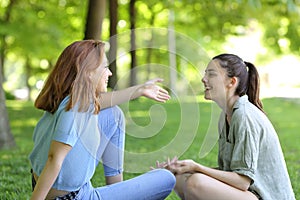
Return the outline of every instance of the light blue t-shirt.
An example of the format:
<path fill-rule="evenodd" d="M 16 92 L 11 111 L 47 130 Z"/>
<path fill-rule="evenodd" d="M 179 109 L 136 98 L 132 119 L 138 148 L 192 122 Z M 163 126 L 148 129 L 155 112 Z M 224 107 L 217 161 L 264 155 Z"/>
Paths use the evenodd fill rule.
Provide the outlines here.
<path fill-rule="evenodd" d="M 65 158 L 62 167 L 54 184 L 53 188 L 60 190 L 71 191 L 75 191 L 91 179 L 95 171 L 95 169 L 98 163 L 97 155 L 100 142 L 100 135 L 97 120 L 98 115 L 96 115 L 91 112 L 75 112 L 76 108 L 66 112 L 65 109 L 70 97 L 66 97 L 61 103 L 57 111 L 53 114 L 45 112 L 35 128 L 33 136 L 34 147 L 29 157 L 33 170 L 39 177 L 46 163 L 48 156 L 48 152 L 50 147 L 51 141 L 55 140 L 72 146 L 72 148 Z"/>
<path fill-rule="evenodd" d="M 265 114 L 261 112 L 258 108 L 248 101 L 248 96 L 244 95 L 237 100 L 233 107 L 233 112 L 230 124 L 230 127 L 225 121 L 225 114 L 222 112 L 219 123 L 219 131 L 220 135 L 219 144 L 219 156 L 218 161 L 220 170 L 231 171 L 247 176 L 253 180 L 250 189 L 255 191 L 265 200 L 295 200 L 295 198 L 289 177 L 278 137 L 271 123 L 268 119 Z"/>

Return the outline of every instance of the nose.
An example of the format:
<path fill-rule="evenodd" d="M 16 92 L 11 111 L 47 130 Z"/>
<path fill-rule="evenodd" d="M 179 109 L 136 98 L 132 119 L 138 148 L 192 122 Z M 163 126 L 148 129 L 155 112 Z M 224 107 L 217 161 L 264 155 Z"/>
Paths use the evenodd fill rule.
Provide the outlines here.
<path fill-rule="evenodd" d="M 205 83 L 207 80 L 205 76 L 203 76 L 203 78 L 201 80 L 202 83 Z"/>

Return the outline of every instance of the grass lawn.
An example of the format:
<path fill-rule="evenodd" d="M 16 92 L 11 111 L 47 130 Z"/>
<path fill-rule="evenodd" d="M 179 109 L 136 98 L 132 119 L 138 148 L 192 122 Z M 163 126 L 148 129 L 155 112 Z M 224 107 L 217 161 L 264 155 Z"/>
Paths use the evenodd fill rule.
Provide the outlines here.
<path fill-rule="evenodd" d="M 156 160 L 164 160 L 168 156 L 172 157 L 177 154 L 181 158 L 191 158 L 205 165 L 212 166 L 216 166 L 217 152 L 217 147 L 212 145 L 216 142 L 214 135 L 209 135 L 210 131 L 209 126 L 213 130 L 214 126 L 209 123 L 218 119 L 212 113 L 212 104 L 202 101 L 199 96 L 198 103 L 192 103 L 190 100 L 183 103 L 175 100 L 169 102 L 165 104 L 154 104 L 154 102 L 142 98 L 121 106 L 124 111 L 127 122 L 126 149 L 125 156 L 125 169 L 124 178 L 128 179 L 136 176 L 140 173 L 148 170 L 151 165 L 154 165 Z M 31 138 L 34 127 L 42 112 L 34 109 L 32 102 L 12 101 L 6 101 L 10 119 L 11 129 L 17 143 L 17 147 L 12 150 L 0 150 L 0 199 L 29 199 L 31 191 L 31 184 L 30 169 L 28 157 L 33 145 Z M 299 143 L 300 139 L 300 126 L 299 122 L 300 116 L 300 99 L 293 99 L 272 98 L 263 100 L 265 109 L 279 136 L 286 160 L 296 199 L 300 199 L 300 147 Z M 98 167 L 95 175 L 92 181 L 95 186 L 100 186 L 104 184 L 104 180 L 102 167 Z M 167 199 L 169 200 L 178 199 L 173 192 Z M 209 142 L 205 145 L 204 140 Z"/>

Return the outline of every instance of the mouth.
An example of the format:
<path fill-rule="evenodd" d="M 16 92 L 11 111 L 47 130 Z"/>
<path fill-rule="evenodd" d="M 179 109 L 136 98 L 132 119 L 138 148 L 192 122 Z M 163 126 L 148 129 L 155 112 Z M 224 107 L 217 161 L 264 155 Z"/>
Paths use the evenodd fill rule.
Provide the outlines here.
<path fill-rule="evenodd" d="M 212 88 L 213 87 L 205 86 L 205 92 L 211 90 Z"/>

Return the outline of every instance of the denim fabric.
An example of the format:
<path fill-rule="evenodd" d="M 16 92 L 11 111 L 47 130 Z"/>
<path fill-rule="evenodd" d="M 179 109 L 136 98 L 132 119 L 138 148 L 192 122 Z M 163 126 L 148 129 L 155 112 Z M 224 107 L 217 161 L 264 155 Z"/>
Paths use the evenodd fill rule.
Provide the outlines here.
<path fill-rule="evenodd" d="M 113 106 L 115 107 L 108 108 L 100 111 L 98 115 L 98 123 L 101 137 L 100 143 L 100 147 L 98 151 L 98 159 L 100 159 L 102 163 L 104 168 L 104 172 L 105 176 L 115 176 L 123 172 L 123 167 L 124 153 L 125 131 L 125 123 L 124 116 L 122 110 L 117 106 Z"/>
<path fill-rule="evenodd" d="M 94 168 L 101 162 L 104 167 L 104 172 L 105 176 L 115 176 L 123 172 L 123 167 L 125 134 L 125 119 L 122 111 L 117 105 L 100 111 L 98 115 L 98 120 L 96 124 L 91 124 L 85 128 L 89 129 L 88 133 L 90 133 L 93 127 L 98 126 L 97 133 L 100 134 L 100 142 L 95 154 L 91 154 L 86 148 L 92 148 L 80 137 L 68 155 L 71 159 L 67 160 L 69 165 L 78 170 L 71 170 L 71 167 L 62 168 L 63 174 L 69 173 L 70 178 L 57 181 L 57 187 L 53 187 L 60 190 L 75 191 L 80 190 L 74 199 L 90 200 L 128 200 L 143 200 L 157 200 L 166 198 L 171 193 L 176 181 L 174 175 L 170 172 L 168 170 L 162 169 L 153 170 L 129 180 L 107 186 L 95 188 L 91 185 L 89 178 L 87 181 L 78 183 L 78 175 L 88 171 L 93 175 L 94 173 Z M 85 160 L 88 158 L 95 160 L 93 166 L 90 166 Z M 38 162 L 32 155 L 31 159 L 32 163 Z M 68 187 L 59 184 L 62 180 Z M 85 139 L 94 139 L 86 137 Z M 85 151 L 87 152 L 85 154 L 81 153 Z M 37 170 L 33 169 L 36 174 Z"/>
<path fill-rule="evenodd" d="M 176 182 L 175 176 L 169 171 L 164 169 L 157 169 L 128 180 L 114 184 L 102 187 L 97 188 L 93 188 L 90 182 L 85 184 L 80 190 L 77 196 L 77 199 L 84 200 L 161 200 L 166 198 L 171 192 Z"/>

